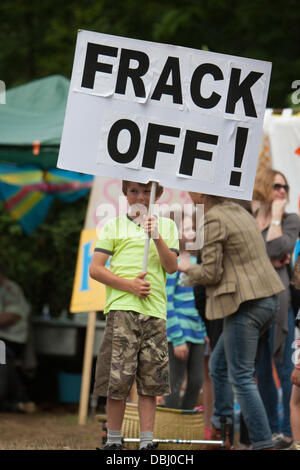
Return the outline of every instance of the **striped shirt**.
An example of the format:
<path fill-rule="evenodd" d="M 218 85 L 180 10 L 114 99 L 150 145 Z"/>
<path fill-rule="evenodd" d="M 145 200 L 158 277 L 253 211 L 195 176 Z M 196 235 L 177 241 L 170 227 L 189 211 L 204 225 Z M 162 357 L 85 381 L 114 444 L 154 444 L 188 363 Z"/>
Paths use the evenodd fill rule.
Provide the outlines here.
<path fill-rule="evenodd" d="M 205 343 L 205 338 L 207 335 L 205 326 L 195 306 L 194 292 L 192 287 L 184 287 L 180 285 L 180 273 L 178 270 L 176 273 L 167 275 L 166 291 L 167 293 L 167 336 L 168 342 L 172 342 L 173 346 L 177 346 L 187 342 L 196 343 Z M 196 262 L 196 258 L 192 255 L 191 260 L 192 264 Z"/>

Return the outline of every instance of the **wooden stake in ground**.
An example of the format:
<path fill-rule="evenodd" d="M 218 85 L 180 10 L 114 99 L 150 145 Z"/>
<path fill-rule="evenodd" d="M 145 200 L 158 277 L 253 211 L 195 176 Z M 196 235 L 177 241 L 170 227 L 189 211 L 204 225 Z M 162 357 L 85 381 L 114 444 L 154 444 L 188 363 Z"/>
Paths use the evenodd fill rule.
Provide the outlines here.
<path fill-rule="evenodd" d="M 86 332 L 85 344 L 84 357 L 82 377 L 80 398 L 79 415 L 79 424 L 83 425 L 86 424 L 88 411 L 90 390 L 91 376 L 93 353 L 94 340 L 96 319 L 96 312 L 90 312 L 88 318 L 88 322 Z"/>

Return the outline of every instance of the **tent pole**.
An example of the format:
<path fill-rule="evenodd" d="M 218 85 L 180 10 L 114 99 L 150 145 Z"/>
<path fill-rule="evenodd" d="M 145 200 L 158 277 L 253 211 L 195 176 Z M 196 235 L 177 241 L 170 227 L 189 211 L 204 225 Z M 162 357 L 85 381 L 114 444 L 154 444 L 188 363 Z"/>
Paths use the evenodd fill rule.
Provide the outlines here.
<path fill-rule="evenodd" d="M 88 321 L 86 332 L 85 344 L 84 357 L 82 377 L 80 398 L 79 415 L 79 419 L 78 423 L 82 425 L 86 424 L 88 411 L 90 390 L 91 376 L 92 363 L 93 355 L 93 351 L 95 331 L 96 317 L 96 313 L 95 311 L 89 312 Z"/>

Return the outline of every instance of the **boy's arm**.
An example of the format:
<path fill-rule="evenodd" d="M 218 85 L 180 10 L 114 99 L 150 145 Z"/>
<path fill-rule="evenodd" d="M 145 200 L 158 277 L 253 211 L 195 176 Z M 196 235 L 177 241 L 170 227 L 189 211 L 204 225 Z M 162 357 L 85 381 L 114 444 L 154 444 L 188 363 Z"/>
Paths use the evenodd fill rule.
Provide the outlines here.
<path fill-rule="evenodd" d="M 150 293 L 150 284 L 143 279 L 147 273 L 142 273 L 134 279 L 130 279 L 122 278 L 118 276 L 105 267 L 105 265 L 109 257 L 109 254 L 100 251 L 96 251 L 93 256 L 92 260 L 90 264 L 89 273 L 91 278 L 97 281 L 116 289 L 126 291 L 132 293 L 137 296 L 141 298 L 147 297 Z"/>
<path fill-rule="evenodd" d="M 163 267 L 168 274 L 172 274 L 176 272 L 178 269 L 177 254 L 168 247 L 161 236 L 159 234 L 158 238 L 157 238 L 153 240 L 156 246 L 160 259 L 160 261 Z"/>
<path fill-rule="evenodd" d="M 168 247 L 161 236 L 158 231 L 158 222 L 156 217 L 152 216 L 150 217 L 145 217 L 144 226 L 145 232 L 149 234 L 153 240 L 156 246 L 159 256 L 161 264 L 167 273 L 171 274 L 175 273 L 178 269 L 177 254 Z"/>

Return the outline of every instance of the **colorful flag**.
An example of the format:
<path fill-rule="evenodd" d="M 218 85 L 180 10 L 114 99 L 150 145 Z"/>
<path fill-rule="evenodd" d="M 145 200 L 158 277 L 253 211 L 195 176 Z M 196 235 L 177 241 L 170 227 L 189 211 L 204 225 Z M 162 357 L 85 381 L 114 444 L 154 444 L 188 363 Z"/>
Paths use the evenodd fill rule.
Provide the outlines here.
<path fill-rule="evenodd" d="M 18 167 L 7 165 L 0 165 L 0 197 L 4 202 L 5 207 L 14 219 L 18 221 L 26 234 L 30 234 L 34 230 L 42 223 L 46 216 L 53 200 L 56 197 L 65 202 L 72 202 L 83 196 L 90 190 L 93 180 L 93 176 L 57 169 L 51 169 L 44 171 L 34 166 Z"/>

